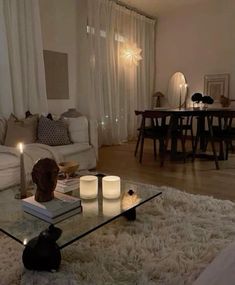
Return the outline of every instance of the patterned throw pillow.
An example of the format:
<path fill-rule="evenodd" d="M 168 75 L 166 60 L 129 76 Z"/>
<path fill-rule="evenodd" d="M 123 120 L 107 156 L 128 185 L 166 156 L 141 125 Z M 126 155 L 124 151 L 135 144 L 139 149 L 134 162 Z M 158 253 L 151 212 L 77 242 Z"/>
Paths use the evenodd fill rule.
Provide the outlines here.
<path fill-rule="evenodd" d="M 38 142 L 44 144 L 52 146 L 64 145 L 71 144 L 68 133 L 68 127 L 66 123 L 62 120 L 51 120 L 43 116 L 41 116 L 39 120 L 38 127 Z"/>

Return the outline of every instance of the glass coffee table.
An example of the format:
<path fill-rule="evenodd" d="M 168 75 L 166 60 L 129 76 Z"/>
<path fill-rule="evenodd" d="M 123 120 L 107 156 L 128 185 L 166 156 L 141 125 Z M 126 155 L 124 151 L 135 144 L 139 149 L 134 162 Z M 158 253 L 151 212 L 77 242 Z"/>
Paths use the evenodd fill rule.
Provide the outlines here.
<path fill-rule="evenodd" d="M 126 181 L 121 181 L 121 195 L 119 199 L 112 200 L 103 198 L 101 186 L 99 189 L 97 199 L 87 200 L 82 199 L 82 212 L 66 219 L 54 225 L 62 230 L 62 234 L 56 242 L 60 250 L 99 228 L 121 216 L 125 216 L 127 219 L 134 220 L 136 215 L 136 208 L 156 197 L 162 193 L 155 186 Z M 48 228 L 50 224 L 36 217 L 26 213 L 22 209 L 22 201 L 14 198 L 19 189 L 18 187 L 13 187 L 0 192 L 0 206 L 1 210 L 0 221 L 0 227 L 1 231 L 21 244 L 26 245 L 31 239 L 36 237 L 43 231 Z M 80 197 L 79 189 L 69 193 L 74 196 Z M 99 177 L 99 186 L 101 181 Z"/>

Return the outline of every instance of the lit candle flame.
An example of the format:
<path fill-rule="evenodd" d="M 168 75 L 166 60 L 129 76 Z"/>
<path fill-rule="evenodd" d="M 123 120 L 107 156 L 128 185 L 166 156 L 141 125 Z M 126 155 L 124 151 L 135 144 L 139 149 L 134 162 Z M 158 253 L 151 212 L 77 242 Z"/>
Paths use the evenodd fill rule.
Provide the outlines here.
<path fill-rule="evenodd" d="M 24 148 L 24 144 L 23 143 L 19 143 L 18 146 L 19 149 L 21 154 L 23 153 Z"/>

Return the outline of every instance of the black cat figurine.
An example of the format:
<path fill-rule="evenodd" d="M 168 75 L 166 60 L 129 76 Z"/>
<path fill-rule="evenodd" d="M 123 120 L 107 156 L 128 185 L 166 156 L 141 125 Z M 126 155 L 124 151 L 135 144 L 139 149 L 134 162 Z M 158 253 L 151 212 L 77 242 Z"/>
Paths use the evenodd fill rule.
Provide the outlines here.
<path fill-rule="evenodd" d="M 48 229 L 40 233 L 38 237 L 31 239 L 26 246 L 23 253 L 22 259 L 25 267 L 30 270 L 49 271 L 54 271 L 58 269 L 60 265 L 61 261 L 61 255 L 60 250 L 56 242 L 62 234 L 62 230 L 52 225 L 50 225 Z"/>

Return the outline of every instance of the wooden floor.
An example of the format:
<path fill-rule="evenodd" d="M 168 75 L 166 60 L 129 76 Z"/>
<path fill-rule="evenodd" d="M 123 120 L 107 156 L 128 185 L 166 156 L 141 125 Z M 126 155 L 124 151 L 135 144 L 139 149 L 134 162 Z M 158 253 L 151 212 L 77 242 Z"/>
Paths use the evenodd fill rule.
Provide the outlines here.
<path fill-rule="evenodd" d="M 231 154 L 228 161 L 220 161 L 220 170 L 215 170 L 215 165 L 213 160 L 209 161 L 207 160 L 196 159 L 193 164 L 189 158 L 185 163 L 178 161 L 171 161 L 167 157 L 164 167 L 160 167 L 158 159 L 154 161 L 153 152 L 153 148 L 150 140 L 145 146 L 143 161 L 141 165 L 134 156 L 135 141 L 118 146 L 114 146 L 102 147 L 99 152 L 99 160 L 97 168 L 98 171 L 120 176 L 121 178 L 136 181 L 158 185 L 165 185 L 180 189 L 192 193 L 203 194 L 222 199 L 227 199 L 235 201 L 235 154 Z"/>

